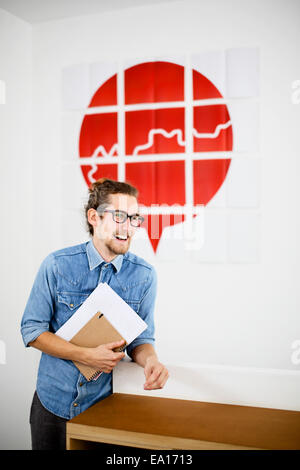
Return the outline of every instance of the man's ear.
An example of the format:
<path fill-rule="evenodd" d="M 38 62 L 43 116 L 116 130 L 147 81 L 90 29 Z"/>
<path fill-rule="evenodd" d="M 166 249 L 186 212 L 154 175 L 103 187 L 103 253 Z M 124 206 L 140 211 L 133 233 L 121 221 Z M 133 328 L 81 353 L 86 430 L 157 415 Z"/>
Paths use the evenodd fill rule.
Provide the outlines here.
<path fill-rule="evenodd" d="M 89 224 L 93 226 L 94 228 L 98 225 L 97 224 L 100 216 L 101 220 L 103 217 L 103 215 L 99 215 L 96 210 L 91 208 L 92 209 L 89 209 L 87 213 L 87 217 Z"/>

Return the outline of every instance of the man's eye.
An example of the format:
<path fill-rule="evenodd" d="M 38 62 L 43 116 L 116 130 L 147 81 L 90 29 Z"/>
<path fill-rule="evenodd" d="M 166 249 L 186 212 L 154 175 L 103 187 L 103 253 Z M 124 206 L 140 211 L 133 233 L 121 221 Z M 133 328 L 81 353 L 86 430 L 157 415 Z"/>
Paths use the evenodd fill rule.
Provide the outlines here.
<path fill-rule="evenodd" d="M 119 220 L 124 220 L 125 218 L 125 214 L 123 212 L 117 211 L 115 213 L 115 218 Z"/>

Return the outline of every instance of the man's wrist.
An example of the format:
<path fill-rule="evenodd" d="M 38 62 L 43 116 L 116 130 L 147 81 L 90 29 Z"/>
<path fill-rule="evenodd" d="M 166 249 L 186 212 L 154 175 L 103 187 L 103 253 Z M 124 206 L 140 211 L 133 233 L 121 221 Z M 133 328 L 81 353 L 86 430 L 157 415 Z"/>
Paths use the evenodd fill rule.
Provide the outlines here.
<path fill-rule="evenodd" d="M 157 355 L 155 353 L 150 355 L 146 358 L 145 362 L 146 364 L 150 363 L 159 362 L 158 359 Z"/>
<path fill-rule="evenodd" d="M 83 347 L 81 347 L 78 351 L 78 357 L 76 360 L 81 363 L 86 365 L 90 365 L 91 361 L 91 348 Z"/>
<path fill-rule="evenodd" d="M 151 361 L 155 362 L 155 360 L 159 361 L 158 360 L 156 353 L 152 345 L 147 343 L 136 346 L 132 352 L 132 359 L 141 366 L 145 367 L 146 363 L 151 363 Z"/>

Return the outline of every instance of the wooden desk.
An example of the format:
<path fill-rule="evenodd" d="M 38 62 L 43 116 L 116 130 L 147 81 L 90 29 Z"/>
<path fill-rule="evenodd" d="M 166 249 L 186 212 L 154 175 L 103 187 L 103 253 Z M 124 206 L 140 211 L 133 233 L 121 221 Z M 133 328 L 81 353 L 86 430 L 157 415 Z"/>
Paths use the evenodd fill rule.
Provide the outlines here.
<path fill-rule="evenodd" d="M 67 424 L 67 450 L 91 448 L 97 442 L 151 449 L 294 449 L 300 449 L 300 412 L 252 407 L 210 403 L 194 401 L 114 393 L 71 420 Z"/>

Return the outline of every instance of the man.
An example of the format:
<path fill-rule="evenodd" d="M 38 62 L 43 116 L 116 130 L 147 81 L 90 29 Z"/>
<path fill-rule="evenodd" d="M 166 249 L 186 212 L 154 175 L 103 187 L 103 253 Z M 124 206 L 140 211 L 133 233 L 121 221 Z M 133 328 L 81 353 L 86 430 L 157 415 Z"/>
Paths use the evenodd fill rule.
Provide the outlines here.
<path fill-rule="evenodd" d="M 157 285 L 157 279 L 154 267 L 141 258 L 129 252 L 130 242 L 144 218 L 140 216 L 137 199 L 138 190 L 129 184 L 102 178 L 93 184 L 89 191 L 89 199 L 85 209 L 87 224 L 92 239 L 88 242 L 75 246 L 62 249 L 48 255 L 41 265 L 30 294 L 21 323 L 21 331 L 25 346 L 32 346 L 42 351 L 37 380 L 37 385 L 31 408 L 30 419 L 33 449 L 65 449 L 66 422 L 100 400 L 112 394 L 112 371 L 125 354 L 112 351 L 123 342 L 110 343 L 93 348 L 86 348 L 73 345 L 54 334 L 74 313 L 100 282 L 106 282 L 134 309 L 147 324 L 147 329 L 126 348 L 127 353 L 133 360 L 144 368 L 146 390 L 162 388 L 168 379 L 168 372 L 164 365 L 159 362 L 154 347 L 154 324 L 153 317 Z M 96 380 L 87 381 L 71 361 L 76 361 L 97 368 L 103 372 Z"/>

